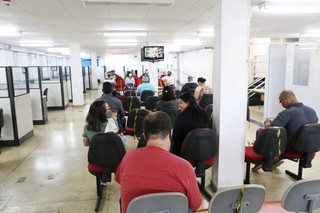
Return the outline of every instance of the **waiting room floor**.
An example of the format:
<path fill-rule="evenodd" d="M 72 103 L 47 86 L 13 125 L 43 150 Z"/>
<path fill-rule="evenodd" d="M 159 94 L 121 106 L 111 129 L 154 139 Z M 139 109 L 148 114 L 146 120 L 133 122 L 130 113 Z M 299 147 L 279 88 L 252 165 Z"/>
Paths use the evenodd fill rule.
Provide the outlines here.
<path fill-rule="evenodd" d="M 85 101 L 86 103 L 84 107 L 70 107 L 65 110 L 49 111 L 49 122 L 45 125 L 34 126 L 34 136 L 19 146 L 15 147 L 2 147 L 0 157 L 0 213 L 87 213 L 94 212 L 94 207 L 96 198 L 95 177 L 88 172 L 87 167 L 87 155 L 88 147 L 84 147 L 82 143 L 82 133 L 85 122 L 85 117 L 91 101 L 100 96 L 101 91 L 94 90 L 85 94 Z M 296 172 L 298 164 L 290 161 L 285 161 L 283 165 L 270 173 L 261 171 L 251 173 L 251 183 L 264 185 L 266 189 L 266 201 L 280 200 L 285 190 L 293 181 L 284 173 L 285 169 L 289 169 Z M 103 199 L 100 208 L 100 212 L 119 213 L 119 186 L 114 180 L 105 187 Z M 304 169 L 303 178 L 320 176 L 320 158 L 318 154 L 313 161 L 313 167 L 310 169 Z M 263 107 L 250 107 L 251 118 L 259 122 L 263 122 Z M 259 127 L 253 123 L 248 123 L 247 136 L 247 142 L 252 142 L 255 137 L 255 130 Z M 137 142 L 132 137 L 128 136 L 127 150 L 135 147 Z M 207 186 L 211 178 L 211 171 L 207 171 Z M 204 200 L 203 204 L 203 208 L 208 208 L 208 202 Z"/>

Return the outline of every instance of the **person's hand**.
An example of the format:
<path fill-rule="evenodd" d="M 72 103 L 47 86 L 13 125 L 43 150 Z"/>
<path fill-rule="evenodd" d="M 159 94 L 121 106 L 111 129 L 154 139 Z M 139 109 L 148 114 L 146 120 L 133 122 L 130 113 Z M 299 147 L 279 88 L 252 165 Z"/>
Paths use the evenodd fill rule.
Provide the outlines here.
<path fill-rule="evenodd" d="M 264 122 L 264 126 L 266 127 L 270 127 L 271 125 L 272 120 L 270 119 L 266 119 Z"/>

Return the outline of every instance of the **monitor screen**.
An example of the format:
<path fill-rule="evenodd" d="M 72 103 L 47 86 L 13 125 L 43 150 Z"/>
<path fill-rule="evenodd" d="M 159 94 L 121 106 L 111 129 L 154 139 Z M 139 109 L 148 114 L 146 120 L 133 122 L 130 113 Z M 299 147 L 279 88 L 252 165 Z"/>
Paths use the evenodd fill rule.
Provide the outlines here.
<path fill-rule="evenodd" d="M 147 60 L 163 60 L 164 58 L 164 46 L 146 46 L 142 49 L 144 49 L 144 59 Z"/>

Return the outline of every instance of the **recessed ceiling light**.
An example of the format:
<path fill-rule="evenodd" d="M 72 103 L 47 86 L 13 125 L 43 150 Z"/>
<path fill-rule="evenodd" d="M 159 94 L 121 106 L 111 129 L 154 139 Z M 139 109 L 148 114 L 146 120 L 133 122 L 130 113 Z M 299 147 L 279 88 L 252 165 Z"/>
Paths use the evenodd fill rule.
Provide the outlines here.
<path fill-rule="evenodd" d="M 115 37 L 121 36 L 123 37 L 138 36 L 145 36 L 148 34 L 145 32 L 107 32 L 103 33 L 104 36 Z"/>

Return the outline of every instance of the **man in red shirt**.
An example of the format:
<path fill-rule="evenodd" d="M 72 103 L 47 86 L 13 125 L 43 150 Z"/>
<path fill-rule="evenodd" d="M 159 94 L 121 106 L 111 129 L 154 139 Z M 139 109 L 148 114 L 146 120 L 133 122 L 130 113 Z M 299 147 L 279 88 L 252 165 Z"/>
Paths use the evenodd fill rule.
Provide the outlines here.
<path fill-rule="evenodd" d="M 179 192 L 185 194 L 188 199 L 189 208 L 194 210 L 199 208 L 202 202 L 202 198 L 198 187 L 194 170 L 190 163 L 185 160 L 170 153 L 170 144 L 171 120 L 167 114 L 161 111 L 148 114 L 144 121 L 144 131 L 147 142 L 147 146 L 143 148 L 140 148 L 128 151 L 120 164 L 117 171 L 115 179 L 121 186 L 121 201 L 122 213 L 126 213 L 128 205 L 132 199 L 141 195 L 153 193 L 166 192 Z"/>

